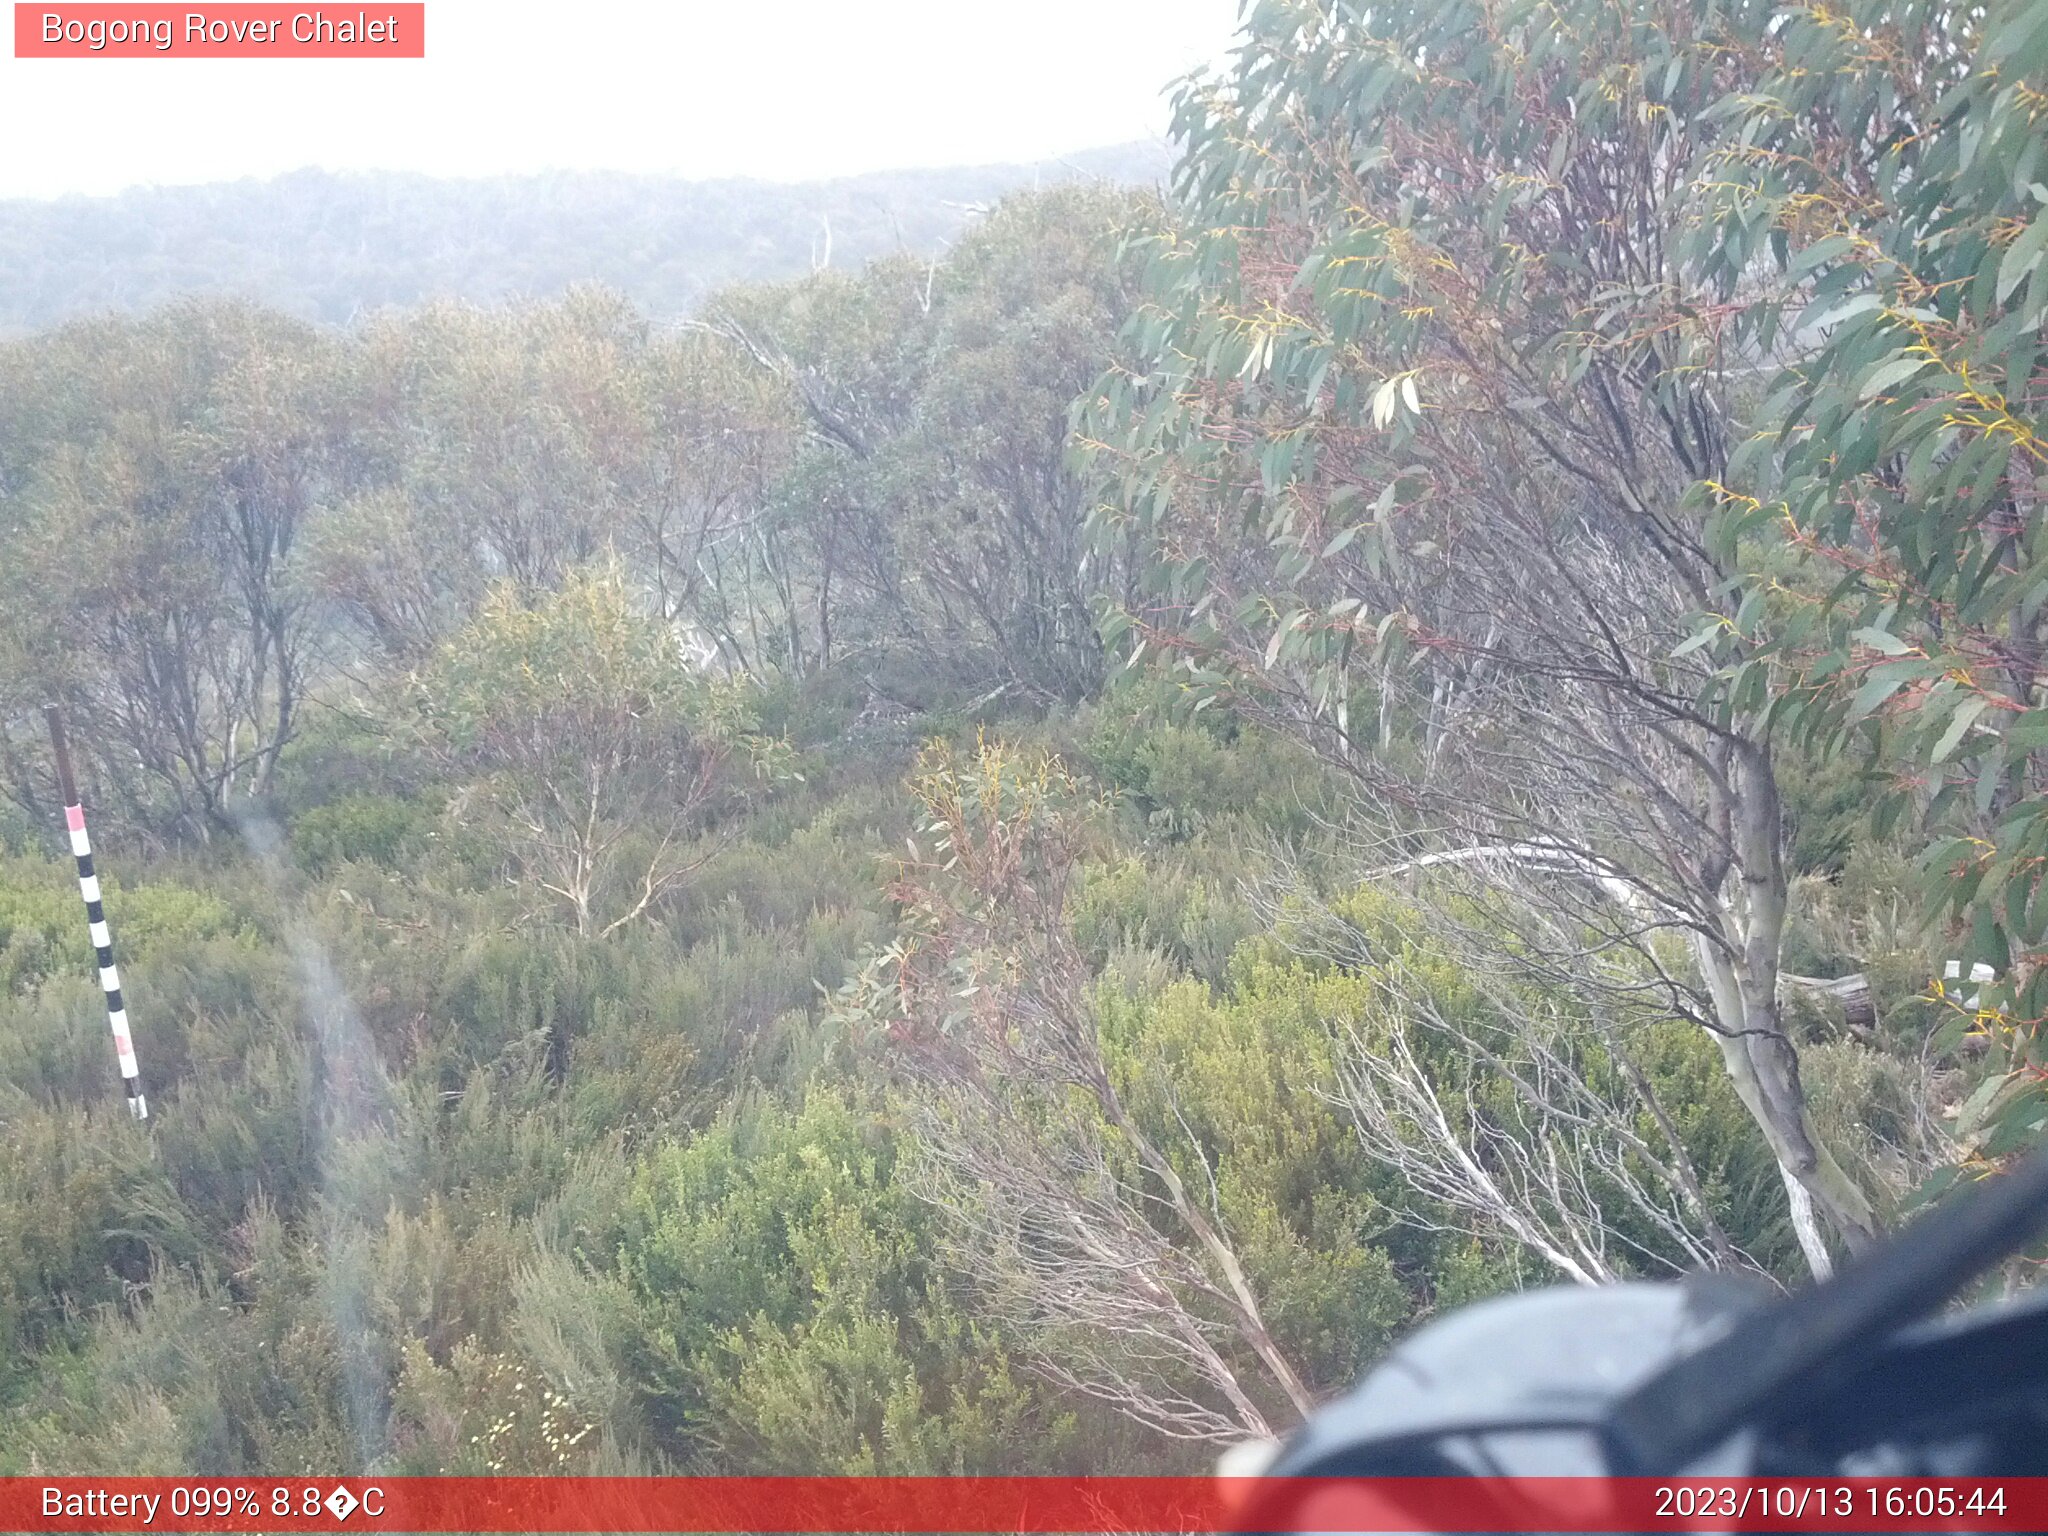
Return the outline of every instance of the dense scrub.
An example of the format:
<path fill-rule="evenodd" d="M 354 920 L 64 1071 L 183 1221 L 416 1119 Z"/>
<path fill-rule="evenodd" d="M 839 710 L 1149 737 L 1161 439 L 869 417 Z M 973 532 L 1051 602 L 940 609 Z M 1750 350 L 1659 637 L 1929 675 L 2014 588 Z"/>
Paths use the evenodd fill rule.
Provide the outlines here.
<path fill-rule="evenodd" d="M 276 806 L 286 850 L 267 861 L 237 843 L 159 861 L 107 831 L 108 890 L 155 1112 L 146 1126 L 128 1120 L 113 1081 L 67 865 L 20 838 L 6 865 L 5 1200 L 0 1206 L 7 1464 L 117 1471 L 375 1466 L 417 1472 L 674 1466 L 705 1470 L 974 1471 L 1172 1465 L 1172 1449 L 1044 1377 L 1029 1332 L 987 1312 L 920 1174 L 887 1042 L 823 1005 L 894 925 L 880 886 L 914 827 L 906 752 L 845 751 L 846 714 L 820 709 L 790 735 L 794 773 L 726 815 L 709 858 L 645 920 L 601 938 L 528 903 L 446 809 L 460 792 L 422 758 L 389 765 L 402 795 L 365 785 Z M 1319 1394 L 1341 1388 L 1398 1333 L 1438 1306 L 1544 1276 L 1509 1245 L 1404 1222 L 1413 1194 L 1365 1153 L 1328 1092 L 1339 1023 L 1379 1014 L 1371 981 L 1292 956 L 1242 898 L 1235 869 L 1255 834 L 1298 829 L 1302 763 L 1165 718 L 1151 689 L 1124 688 L 1067 720 L 1010 723 L 1125 788 L 1073 903 L 1077 934 L 1103 976 L 1101 1039 L 1134 1112 L 1216 1196 L 1278 1335 Z M 1681 1037 L 1650 1054 L 1760 1256 L 1786 1258 L 1769 1172 L 1711 1064 Z M 1159 814 L 1182 795 L 1206 810 L 1203 827 Z M 333 735 L 337 761 L 376 748 Z"/>

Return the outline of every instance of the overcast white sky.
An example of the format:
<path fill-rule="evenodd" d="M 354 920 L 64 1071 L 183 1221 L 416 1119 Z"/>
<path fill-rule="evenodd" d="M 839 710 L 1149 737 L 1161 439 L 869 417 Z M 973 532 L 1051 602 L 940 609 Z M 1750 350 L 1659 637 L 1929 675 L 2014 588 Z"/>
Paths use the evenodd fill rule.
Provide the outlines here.
<path fill-rule="evenodd" d="M 0 196 L 99 195 L 142 183 L 186 183 L 271 175 L 301 167 L 410 170 L 448 176 L 592 168 L 795 180 L 901 167 L 1032 160 L 1165 133 L 1170 115 L 1163 88 L 1193 67 L 1224 58 L 1237 21 L 1234 0 L 528 0 L 428 0 L 425 61 L 21 59 L 0 57 Z M 328 13 L 354 15 L 359 5 L 328 3 Z"/>

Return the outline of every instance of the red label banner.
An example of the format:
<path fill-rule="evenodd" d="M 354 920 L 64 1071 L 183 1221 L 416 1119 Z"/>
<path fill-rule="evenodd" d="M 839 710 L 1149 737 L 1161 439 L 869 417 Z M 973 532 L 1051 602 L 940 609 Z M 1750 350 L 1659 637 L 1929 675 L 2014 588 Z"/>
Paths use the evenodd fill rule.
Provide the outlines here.
<path fill-rule="evenodd" d="M 228 3 L 192 6 L 157 4 L 14 4 L 14 53 L 20 58 L 425 58 L 425 3 L 379 3 L 364 7 Z"/>

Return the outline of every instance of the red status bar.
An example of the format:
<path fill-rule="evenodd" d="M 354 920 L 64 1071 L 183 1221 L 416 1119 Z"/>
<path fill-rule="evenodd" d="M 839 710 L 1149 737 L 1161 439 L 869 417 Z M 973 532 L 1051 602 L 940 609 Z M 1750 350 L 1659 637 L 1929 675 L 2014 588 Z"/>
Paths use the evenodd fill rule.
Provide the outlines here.
<path fill-rule="evenodd" d="M 1310 1532 L 2035 1532 L 2048 1530 L 2048 1479 L 1649 1479 L 1545 1478 L 1225 1479 L 1184 1477 L 738 1478 L 249 1478 L 0 1478 L 0 1530 L 26 1532 L 518 1532 L 849 1533 Z"/>

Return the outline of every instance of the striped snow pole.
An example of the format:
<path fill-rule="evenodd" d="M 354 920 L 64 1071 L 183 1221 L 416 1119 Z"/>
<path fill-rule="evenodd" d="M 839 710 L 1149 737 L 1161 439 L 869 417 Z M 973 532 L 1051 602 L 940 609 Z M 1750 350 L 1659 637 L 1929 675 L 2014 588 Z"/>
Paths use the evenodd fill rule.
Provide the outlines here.
<path fill-rule="evenodd" d="M 117 1059 L 132 1115 L 145 1120 L 148 1114 L 113 953 L 111 935 L 106 919 L 60 711 L 52 704 L 45 711 L 52 737 L 70 841 L 77 863 L 78 877 L 107 1006 Z"/>

